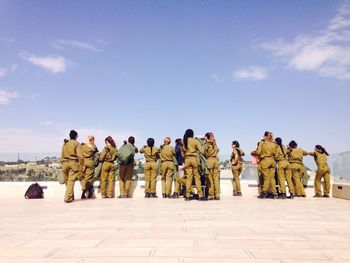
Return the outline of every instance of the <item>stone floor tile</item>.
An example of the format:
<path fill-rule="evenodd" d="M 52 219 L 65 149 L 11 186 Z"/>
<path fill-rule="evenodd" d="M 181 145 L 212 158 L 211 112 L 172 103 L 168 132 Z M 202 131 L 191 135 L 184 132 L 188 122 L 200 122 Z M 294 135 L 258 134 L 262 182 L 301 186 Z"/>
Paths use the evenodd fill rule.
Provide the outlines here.
<path fill-rule="evenodd" d="M 98 245 L 98 247 L 103 248 L 110 248 L 121 247 L 126 248 L 130 247 L 131 248 L 139 247 L 150 248 L 166 247 L 175 248 L 181 248 L 179 247 L 186 248 L 194 248 L 197 244 L 196 240 L 186 239 L 127 239 L 121 238 L 123 239 L 109 239 L 105 240 Z"/>
<path fill-rule="evenodd" d="M 50 256 L 53 258 L 64 258 L 69 257 L 67 258 L 74 257 L 85 258 L 114 257 L 148 257 L 151 252 L 151 248 L 92 248 L 94 249 L 88 248 L 62 248 L 57 251 Z"/>
<path fill-rule="evenodd" d="M 250 258 L 249 254 L 243 249 L 232 249 L 214 248 L 210 249 L 204 248 L 175 248 L 177 249 L 169 248 L 156 248 L 156 250 L 154 256 L 157 257 L 162 257 L 166 256 L 175 257 L 180 257 L 203 258 Z"/>
<path fill-rule="evenodd" d="M 321 259 L 327 260 L 330 258 L 328 257 L 316 250 L 294 249 L 279 249 L 279 250 L 267 248 L 263 249 L 257 249 L 253 248 L 255 249 L 249 249 L 249 250 L 254 257 L 254 258 L 259 259 L 291 259 L 312 260 L 323 260 Z"/>

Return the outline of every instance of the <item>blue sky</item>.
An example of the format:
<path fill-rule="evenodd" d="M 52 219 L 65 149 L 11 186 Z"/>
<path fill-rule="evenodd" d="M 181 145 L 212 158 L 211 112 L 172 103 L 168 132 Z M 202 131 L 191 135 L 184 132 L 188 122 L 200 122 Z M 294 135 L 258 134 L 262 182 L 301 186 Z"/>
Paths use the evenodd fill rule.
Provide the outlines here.
<path fill-rule="evenodd" d="M 154 137 L 159 145 L 165 136 L 182 137 L 186 128 L 192 128 L 198 134 L 213 131 L 223 154 L 229 154 L 231 140 L 238 139 L 246 152 L 253 150 L 265 130 L 270 130 L 288 142 L 293 138 L 305 149 L 312 150 L 315 144 L 323 144 L 332 154 L 350 149 L 349 99 L 350 95 L 350 5 L 348 1 L 163 1 L 0 1 L 0 152 L 58 152 L 68 131 L 74 128 L 80 133 L 80 142 L 89 134 L 96 135 L 98 146 L 102 147 L 104 137 L 110 135 L 116 138 L 117 144 L 130 135 L 136 135 L 138 145 L 142 146 L 148 137 Z"/>

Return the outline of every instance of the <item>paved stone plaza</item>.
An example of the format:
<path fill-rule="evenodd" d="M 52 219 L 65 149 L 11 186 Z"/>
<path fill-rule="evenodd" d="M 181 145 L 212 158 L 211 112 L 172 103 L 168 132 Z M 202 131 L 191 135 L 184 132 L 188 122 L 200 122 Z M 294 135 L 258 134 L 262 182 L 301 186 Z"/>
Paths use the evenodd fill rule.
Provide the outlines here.
<path fill-rule="evenodd" d="M 252 196 L 238 197 L 224 196 L 221 201 L 211 201 L 205 202 L 162 199 L 144 199 L 140 197 L 132 199 L 99 199 L 83 201 L 79 200 L 71 204 L 66 204 L 60 199 L 28 200 L 22 199 L 0 200 L 1 209 L 0 228 L 0 262 L 36 262 L 65 263 L 78 262 L 99 263 L 103 262 L 172 263 L 235 262 L 261 262 L 305 263 L 350 262 L 350 201 L 336 199 L 316 199 L 312 198 L 289 200 L 259 200 Z"/>

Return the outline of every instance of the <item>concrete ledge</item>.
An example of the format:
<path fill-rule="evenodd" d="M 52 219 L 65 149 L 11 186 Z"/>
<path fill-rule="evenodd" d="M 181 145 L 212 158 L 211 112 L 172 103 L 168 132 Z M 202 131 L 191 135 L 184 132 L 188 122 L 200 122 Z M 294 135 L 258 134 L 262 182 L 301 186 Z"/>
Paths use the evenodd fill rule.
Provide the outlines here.
<path fill-rule="evenodd" d="M 0 182 L 0 198 L 5 199 L 24 198 L 24 194 L 28 187 L 34 182 Z M 42 187 L 44 191 L 44 198 L 63 198 L 65 191 L 65 186 L 53 181 L 44 181 L 42 182 L 38 182 Z M 244 197 L 250 196 L 253 197 L 258 195 L 258 190 L 256 181 L 248 180 L 242 180 L 241 185 L 242 193 Z M 144 197 L 144 181 L 133 181 L 132 189 L 133 193 L 133 197 Z M 221 190 L 221 196 L 232 196 L 232 184 L 231 180 L 221 180 L 220 184 Z M 79 199 L 81 195 L 81 186 L 79 181 L 76 181 L 74 190 L 76 199 Z M 161 197 L 161 182 L 159 179 L 157 182 L 157 195 Z M 94 185 L 95 185 L 95 190 L 96 198 L 101 198 L 97 188 L 100 182 L 96 181 Z M 307 188 L 306 190 L 308 197 L 312 197 L 314 194 L 314 189 Z M 119 195 L 119 184 L 117 181 L 115 185 L 115 190 L 116 196 Z"/>
<path fill-rule="evenodd" d="M 332 186 L 332 195 L 334 198 L 338 198 L 343 199 L 350 200 L 350 183 L 333 183 Z"/>

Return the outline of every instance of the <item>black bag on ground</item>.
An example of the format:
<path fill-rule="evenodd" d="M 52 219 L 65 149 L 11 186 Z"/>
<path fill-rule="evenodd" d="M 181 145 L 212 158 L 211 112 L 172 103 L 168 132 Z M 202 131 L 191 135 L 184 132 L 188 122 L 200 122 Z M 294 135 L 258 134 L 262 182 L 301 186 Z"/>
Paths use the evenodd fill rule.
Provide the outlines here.
<path fill-rule="evenodd" d="M 44 198 L 44 193 L 41 186 L 37 183 L 34 183 L 30 185 L 26 192 L 24 196 L 27 199 L 39 199 Z"/>

